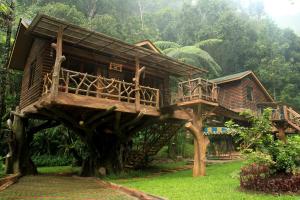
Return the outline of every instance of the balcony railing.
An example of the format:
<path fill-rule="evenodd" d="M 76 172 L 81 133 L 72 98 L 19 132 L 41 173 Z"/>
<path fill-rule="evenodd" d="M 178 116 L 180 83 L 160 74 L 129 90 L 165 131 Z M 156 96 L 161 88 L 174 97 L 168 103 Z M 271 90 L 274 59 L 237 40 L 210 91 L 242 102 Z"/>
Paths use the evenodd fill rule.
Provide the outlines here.
<path fill-rule="evenodd" d="M 73 94 L 87 96 L 95 97 L 104 99 L 108 99 L 131 103 L 135 103 L 136 99 L 135 96 L 136 92 L 140 92 L 140 104 L 146 106 L 159 107 L 159 89 L 144 86 L 140 86 L 140 90 L 136 90 L 134 83 L 128 83 L 124 81 L 120 81 L 115 79 L 111 79 L 100 76 L 96 76 L 85 73 L 82 73 L 61 68 L 60 72 L 59 81 L 59 86 L 58 88 L 59 92 L 71 93 Z M 52 85 L 52 73 L 49 73 L 44 76 L 43 94 L 49 93 Z"/>
<path fill-rule="evenodd" d="M 181 102 L 185 102 L 200 99 L 209 101 L 216 102 L 218 97 L 218 89 L 216 85 L 216 84 L 204 79 L 200 78 L 195 78 L 197 79 L 193 79 L 186 81 L 185 81 L 178 83 L 178 91 L 177 96 L 175 100 L 176 103 Z"/>

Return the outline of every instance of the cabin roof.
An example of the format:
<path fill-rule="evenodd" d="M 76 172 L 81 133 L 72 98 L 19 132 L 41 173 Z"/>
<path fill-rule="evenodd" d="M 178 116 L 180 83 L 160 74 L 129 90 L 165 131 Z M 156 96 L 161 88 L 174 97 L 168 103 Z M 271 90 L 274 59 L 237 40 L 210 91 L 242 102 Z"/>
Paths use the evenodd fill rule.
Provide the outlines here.
<path fill-rule="evenodd" d="M 163 71 L 171 75 L 178 76 L 188 76 L 208 72 L 201 68 L 186 64 L 152 50 L 138 46 L 129 44 L 117 39 L 108 36 L 98 32 L 86 29 L 76 25 L 42 14 L 38 14 L 34 19 L 31 24 L 27 27 L 20 24 L 18 30 L 23 30 L 17 32 L 16 40 L 13 49 L 10 60 L 9 68 L 23 70 L 25 63 L 24 59 L 18 61 L 19 57 L 16 52 L 24 52 L 21 56 L 27 58 L 24 54 L 30 52 L 30 46 L 22 46 L 22 42 L 30 35 L 32 36 L 41 37 L 55 41 L 59 27 L 64 27 L 63 38 L 64 42 L 73 45 L 93 50 L 93 51 L 107 54 L 113 57 L 125 60 L 130 63 L 133 63 L 137 56 L 140 60 L 141 65 Z"/>
<path fill-rule="evenodd" d="M 153 51 L 161 54 L 161 53 L 160 49 L 156 47 L 154 43 L 149 40 L 145 40 L 141 41 L 137 43 L 134 44 L 137 46 L 138 46 L 146 48 L 150 50 L 154 50 Z"/>
<path fill-rule="evenodd" d="M 274 100 L 273 98 L 266 89 L 257 77 L 253 72 L 254 71 L 248 71 L 242 72 L 225 76 L 210 80 L 218 85 L 219 85 L 223 84 L 240 80 L 248 76 L 252 76 L 255 81 L 259 86 L 265 94 L 269 99 L 272 102 L 274 102 Z"/>

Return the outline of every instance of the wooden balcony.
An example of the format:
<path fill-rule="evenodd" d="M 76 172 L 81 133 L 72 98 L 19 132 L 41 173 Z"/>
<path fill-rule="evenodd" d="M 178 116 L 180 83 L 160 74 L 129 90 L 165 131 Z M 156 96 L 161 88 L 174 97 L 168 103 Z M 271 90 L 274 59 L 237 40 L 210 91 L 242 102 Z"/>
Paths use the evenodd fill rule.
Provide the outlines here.
<path fill-rule="evenodd" d="M 48 102 L 46 104 L 53 104 L 61 106 L 72 106 L 93 109 L 108 109 L 112 107 L 116 107 L 116 111 L 133 113 L 140 112 L 136 110 L 136 103 L 140 104 L 140 111 L 147 115 L 160 116 L 159 109 L 159 89 L 144 86 L 140 86 L 140 90 L 136 90 L 134 84 L 114 79 L 110 79 L 100 76 L 96 76 L 85 73 L 78 72 L 62 68 L 60 69 L 58 91 L 57 95 L 54 98 L 51 90 L 53 83 L 53 74 L 51 73 L 46 74 L 44 78 L 42 96 L 40 101 Z M 136 94 L 139 93 L 140 100 L 137 102 Z"/>
<path fill-rule="evenodd" d="M 205 103 L 215 105 L 217 105 L 218 93 L 218 89 L 215 83 L 209 81 L 201 78 L 195 78 L 197 79 L 193 79 L 181 82 L 178 83 L 178 92 L 174 101 L 176 102 L 173 102 L 179 105 L 185 105 L 199 103 Z"/>

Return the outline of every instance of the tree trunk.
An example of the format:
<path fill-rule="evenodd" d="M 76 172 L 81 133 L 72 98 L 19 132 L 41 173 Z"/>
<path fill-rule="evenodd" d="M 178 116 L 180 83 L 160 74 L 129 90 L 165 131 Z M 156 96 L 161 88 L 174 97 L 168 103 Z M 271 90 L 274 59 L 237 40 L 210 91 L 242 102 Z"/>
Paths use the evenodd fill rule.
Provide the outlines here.
<path fill-rule="evenodd" d="M 106 174 L 113 173 L 118 173 L 123 171 L 125 158 L 126 157 L 125 152 L 126 146 L 123 142 L 122 138 L 119 137 L 119 134 L 115 134 L 102 132 L 96 132 L 94 133 L 89 131 L 83 135 L 87 136 L 83 140 L 88 146 L 88 151 L 89 155 L 84 161 L 83 159 L 81 175 L 84 176 L 102 176 Z M 105 171 L 105 173 L 102 172 Z"/>
<path fill-rule="evenodd" d="M 188 129 L 194 137 L 194 160 L 193 175 L 194 177 L 201 176 L 205 176 L 206 174 L 206 155 L 207 147 L 209 143 L 209 139 L 208 138 L 203 132 L 203 127 L 202 114 L 199 110 L 194 114 L 193 119 L 194 117 L 193 122 L 189 122 L 185 125 L 186 129 Z"/>
<path fill-rule="evenodd" d="M 278 134 L 277 135 L 278 139 L 285 143 L 287 143 L 286 135 L 285 132 L 285 128 L 283 127 L 279 127 L 277 128 L 278 130 Z"/>
<path fill-rule="evenodd" d="M 30 157 L 29 150 L 29 145 L 33 137 L 29 134 L 31 133 L 26 133 L 25 128 L 27 124 L 27 120 L 23 118 L 18 115 L 19 113 L 18 109 L 17 107 L 17 111 L 14 116 L 12 128 L 12 139 L 9 145 L 10 149 L 9 156 L 6 161 L 6 173 L 9 174 L 20 174 L 22 175 L 37 174 L 37 170 L 35 166 Z"/>

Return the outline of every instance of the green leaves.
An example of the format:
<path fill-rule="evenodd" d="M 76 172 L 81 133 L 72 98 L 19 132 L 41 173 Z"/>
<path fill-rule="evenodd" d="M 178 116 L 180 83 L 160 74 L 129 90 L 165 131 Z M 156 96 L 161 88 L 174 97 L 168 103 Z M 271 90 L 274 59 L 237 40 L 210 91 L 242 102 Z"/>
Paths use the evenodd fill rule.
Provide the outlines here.
<path fill-rule="evenodd" d="M 155 45 L 163 51 L 163 53 L 170 57 L 174 58 L 178 60 L 195 66 L 202 67 L 210 71 L 211 75 L 218 76 L 222 70 L 222 69 L 216 62 L 208 53 L 195 45 L 196 46 L 183 46 L 183 47 L 178 44 L 174 42 L 166 41 L 159 41 L 154 43 Z M 207 41 L 203 43 L 203 45 L 208 43 L 208 41 Z M 198 43 L 198 46 L 202 44 Z"/>
<path fill-rule="evenodd" d="M 244 155 L 246 159 L 248 164 L 254 163 L 269 166 L 271 170 L 277 173 L 294 173 L 297 166 L 300 166 L 300 136 L 295 136 L 289 137 L 286 144 L 279 140 L 275 140 L 272 132 L 272 128 L 270 119 L 271 109 L 266 109 L 261 116 L 258 117 L 250 114 L 247 112 L 242 115 L 249 117 L 250 127 L 244 127 L 237 124 L 232 121 L 226 122 L 226 125 L 229 129 L 231 133 L 234 133 L 239 136 L 238 141 L 240 144 L 240 149 Z"/>

